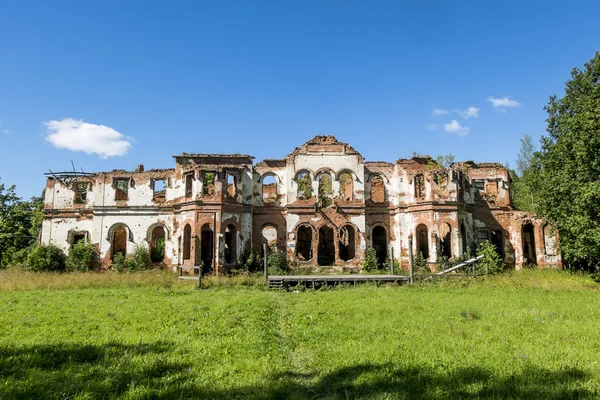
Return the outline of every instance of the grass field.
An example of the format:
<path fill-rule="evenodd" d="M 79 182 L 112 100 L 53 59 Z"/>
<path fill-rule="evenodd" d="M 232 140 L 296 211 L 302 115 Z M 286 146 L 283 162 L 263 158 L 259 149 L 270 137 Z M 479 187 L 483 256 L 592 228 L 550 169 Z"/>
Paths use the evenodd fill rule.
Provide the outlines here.
<path fill-rule="evenodd" d="M 0 399 L 43 398 L 79 399 L 106 398 L 237 398 L 346 399 L 359 398 L 388 399 L 521 398 L 549 399 L 600 398 L 600 286 L 585 278 L 554 271 L 526 271 L 492 278 L 410 286 L 362 286 L 321 291 L 288 292 L 267 290 L 257 277 L 206 280 L 207 290 L 196 290 L 194 282 L 181 282 L 168 273 L 55 275 L 0 271 Z"/>

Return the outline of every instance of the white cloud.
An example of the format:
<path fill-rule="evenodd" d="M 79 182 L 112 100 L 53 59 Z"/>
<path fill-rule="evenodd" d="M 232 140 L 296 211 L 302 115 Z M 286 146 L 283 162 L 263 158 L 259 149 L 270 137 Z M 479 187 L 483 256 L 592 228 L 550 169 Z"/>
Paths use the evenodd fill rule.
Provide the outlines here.
<path fill-rule="evenodd" d="M 465 119 L 474 118 L 478 118 L 480 109 L 476 107 L 470 106 L 472 107 L 469 107 L 465 110 L 455 110 L 461 117 Z"/>
<path fill-rule="evenodd" d="M 9 131 L 5 129 L 3 130 L 4 134 L 9 134 Z"/>
<path fill-rule="evenodd" d="M 461 126 L 459 122 L 455 120 L 452 120 L 452 121 L 446 124 L 444 124 L 444 130 L 447 132 L 451 133 L 455 133 L 462 137 L 468 134 L 470 128 L 468 127 Z"/>
<path fill-rule="evenodd" d="M 507 108 L 513 108 L 521 106 L 521 105 L 522 104 L 515 100 L 511 100 L 509 97 L 497 98 L 492 97 L 488 97 L 487 101 L 491 103 L 493 107 L 500 111 L 503 111 Z"/>
<path fill-rule="evenodd" d="M 434 123 L 430 123 L 426 125 L 425 124 L 425 129 L 428 130 L 437 130 L 439 127 L 439 125 Z"/>
<path fill-rule="evenodd" d="M 433 115 L 444 115 L 449 114 L 449 111 L 448 111 L 444 109 L 441 109 L 437 108 L 439 109 L 434 109 L 432 112 Z"/>
<path fill-rule="evenodd" d="M 46 140 L 58 148 L 65 148 L 74 151 L 81 151 L 91 154 L 96 154 L 100 157 L 105 159 L 109 157 L 125 155 L 131 147 L 131 138 L 127 137 L 108 126 L 86 123 L 82 120 L 76 120 L 71 118 L 67 118 L 60 121 L 56 120 L 45 122 L 48 132 Z"/>

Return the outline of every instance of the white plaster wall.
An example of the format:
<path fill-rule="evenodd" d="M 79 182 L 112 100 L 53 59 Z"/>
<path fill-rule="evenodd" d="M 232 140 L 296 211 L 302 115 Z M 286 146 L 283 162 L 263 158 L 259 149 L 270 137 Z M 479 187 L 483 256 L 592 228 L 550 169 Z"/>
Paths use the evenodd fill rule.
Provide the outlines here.
<path fill-rule="evenodd" d="M 133 241 L 130 241 L 128 236 L 127 251 L 128 255 L 135 250 L 139 244 L 148 247 L 147 236 L 148 230 L 153 224 L 158 223 L 164 224 L 168 230 L 168 236 L 165 240 L 165 253 L 167 257 L 171 257 L 175 264 L 177 259 L 176 243 L 176 239 L 173 233 L 173 223 L 174 219 L 173 215 L 155 214 L 134 214 L 127 212 L 96 215 L 94 220 L 92 236 L 92 243 L 100 243 L 100 251 L 101 257 L 105 257 L 110 256 L 111 242 L 112 238 L 109 237 L 109 231 L 112 226 L 119 223 L 126 224 L 133 236 Z"/>
<path fill-rule="evenodd" d="M 70 247 L 68 239 L 69 231 L 88 231 L 88 238 L 91 239 L 91 235 L 93 228 L 93 223 L 92 219 L 80 220 L 78 222 L 76 218 L 58 218 L 51 221 L 45 220 L 43 223 L 42 243 L 47 244 L 51 243 L 61 248 L 67 254 Z"/>

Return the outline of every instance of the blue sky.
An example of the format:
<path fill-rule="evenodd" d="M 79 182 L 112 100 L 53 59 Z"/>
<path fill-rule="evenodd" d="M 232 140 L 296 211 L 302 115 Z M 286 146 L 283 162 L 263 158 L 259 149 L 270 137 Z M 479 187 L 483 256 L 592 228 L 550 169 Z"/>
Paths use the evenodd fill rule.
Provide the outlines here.
<path fill-rule="evenodd" d="M 92 1 L 38 1 L 0 2 L 0 177 L 5 184 L 17 184 L 17 194 L 27 198 L 42 191 L 47 170 L 69 170 L 72 162 L 87 171 L 133 169 L 142 162 L 147 169 L 173 167 L 172 155 L 184 152 L 224 153 L 239 152 L 262 158 L 282 158 L 315 134 L 330 134 L 353 145 L 369 161 L 393 161 L 416 152 L 433 155 L 450 153 L 463 160 L 508 162 L 514 167 L 520 139 L 527 132 L 537 140 L 545 131 L 545 106 L 551 93 L 561 93 L 573 67 L 582 65 L 600 49 L 600 2 L 518 1 L 216 1 L 212 2 Z"/>

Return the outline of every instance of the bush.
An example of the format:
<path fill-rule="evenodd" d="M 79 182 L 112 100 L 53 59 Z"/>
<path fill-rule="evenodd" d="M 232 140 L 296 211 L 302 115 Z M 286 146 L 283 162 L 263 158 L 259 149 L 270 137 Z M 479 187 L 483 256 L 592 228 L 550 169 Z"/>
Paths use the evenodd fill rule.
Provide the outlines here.
<path fill-rule="evenodd" d="M 364 252 L 363 268 L 365 271 L 370 272 L 375 270 L 378 268 L 376 252 L 374 248 L 369 248 Z"/>
<path fill-rule="evenodd" d="M 267 259 L 267 263 L 269 274 L 281 274 L 289 272 L 289 266 L 288 268 L 286 253 L 282 251 L 277 249 L 276 247 L 272 247 L 270 252 L 268 254 Z"/>
<path fill-rule="evenodd" d="M 414 273 L 419 274 L 428 274 L 432 273 L 432 271 L 429 265 L 421 252 L 420 252 L 415 256 L 413 256 L 413 265 Z"/>
<path fill-rule="evenodd" d="M 165 238 L 163 237 L 159 237 L 158 239 L 157 237 L 155 248 L 152 249 L 152 251 L 151 258 L 152 262 L 162 262 L 164 258 L 165 254 Z"/>
<path fill-rule="evenodd" d="M 151 265 L 151 260 L 149 251 L 144 245 L 139 245 L 134 252 L 126 257 L 124 257 L 122 253 L 115 254 L 112 267 L 114 271 L 121 272 L 132 272 L 149 269 Z"/>
<path fill-rule="evenodd" d="M 73 272 L 78 271 L 80 272 L 91 271 L 99 266 L 99 254 L 96 247 L 88 241 L 82 240 L 73 245 L 69 251 L 66 261 L 66 267 L 68 271 Z"/>
<path fill-rule="evenodd" d="M 36 272 L 41 272 L 45 271 L 54 272 L 64 272 L 66 268 L 66 257 L 64 253 L 60 248 L 53 244 L 43 245 L 44 244 L 34 247 L 27 257 L 27 264 L 30 270 Z"/>
<path fill-rule="evenodd" d="M 481 271 L 486 271 L 490 274 L 496 274 L 505 271 L 505 264 L 502 258 L 498 253 L 495 246 L 491 242 L 487 241 L 480 244 L 477 250 L 477 256 L 484 255 L 483 259 L 479 261 L 477 266 Z"/>
<path fill-rule="evenodd" d="M 241 267 L 244 270 L 251 273 L 262 271 L 263 267 L 263 261 L 258 252 L 251 251 L 243 257 L 244 261 Z"/>

